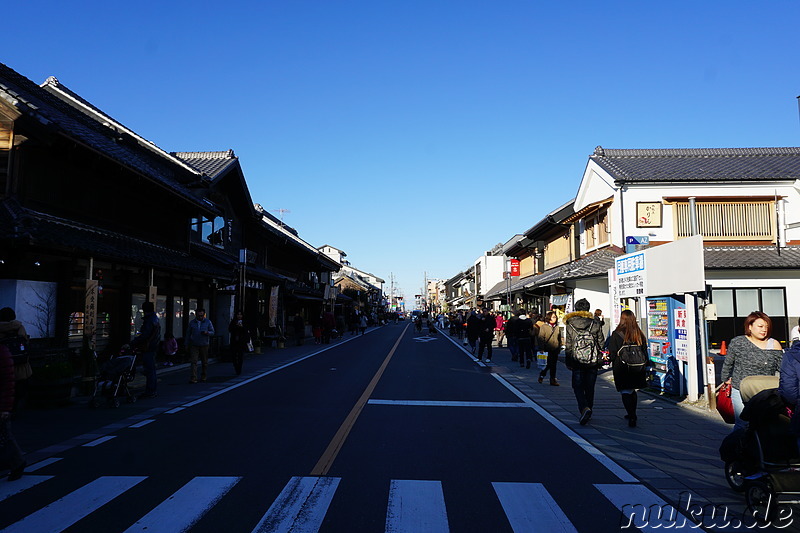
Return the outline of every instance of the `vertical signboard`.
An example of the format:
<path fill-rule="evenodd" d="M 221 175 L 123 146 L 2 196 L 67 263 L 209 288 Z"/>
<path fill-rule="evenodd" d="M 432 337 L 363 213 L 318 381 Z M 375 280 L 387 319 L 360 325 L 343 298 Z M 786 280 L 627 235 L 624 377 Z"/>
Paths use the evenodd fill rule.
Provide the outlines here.
<path fill-rule="evenodd" d="M 686 308 L 674 308 L 674 315 L 673 328 L 675 340 L 675 358 L 680 361 L 688 362 L 689 358 L 688 324 L 688 312 Z"/>
<path fill-rule="evenodd" d="M 277 321 L 278 296 L 279 286 L 273 286 L 270 291 L 269 310 L 269 327 L 276 327 Z"/>
<path fill-rule="evenodd" d="M 510 274 L 512 277 L 515 276 L 520 276 L 520 263 L 519 259 L 511 259 L 510 262 Z"/>
<path fill-rule="evenodd" d="M 88 341 L 89 348 L 94 350 L 96 346 L 97 323 L 98 280 L 91 279 L 87 279 L 86 284 L 83 332 Z"/>
<path fill-rule="evenodd" d="M 153 302 L 154 304 L 156 303 L 157 295 L 157 287 L 155 286 L 149 286 L 148 289 L 147 301 Z"/>

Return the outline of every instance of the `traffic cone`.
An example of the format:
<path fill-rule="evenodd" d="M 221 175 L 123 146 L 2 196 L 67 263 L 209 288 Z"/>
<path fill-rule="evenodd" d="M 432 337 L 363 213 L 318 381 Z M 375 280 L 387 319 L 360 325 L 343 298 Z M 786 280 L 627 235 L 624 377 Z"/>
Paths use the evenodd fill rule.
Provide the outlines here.
<path fill-rule="evenodd" d="M 727 355 L 727 349 L 726 342 L 722 340 L 720 350 L 720 355 Z"/>

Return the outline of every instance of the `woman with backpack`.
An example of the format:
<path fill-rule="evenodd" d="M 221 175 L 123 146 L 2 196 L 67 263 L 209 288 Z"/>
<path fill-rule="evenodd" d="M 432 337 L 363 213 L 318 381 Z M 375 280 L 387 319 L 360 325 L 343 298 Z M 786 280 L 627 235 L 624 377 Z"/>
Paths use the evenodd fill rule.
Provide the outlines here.
<path fill-rule="evenodd" d="M 640 328 L 633 312 L 629 310 L 622 310 L 620 317 L 620 323 L 609 338 L 608 345 L 609 357 L 611 361 L 614 380 L 617 391 L 621 393 L 623 405 L 627 413 L 625 417 L 628 421 L 629 427 L 636 427 L 637 419 L 636 411 L 638 398 L 636 390 L 646 386 L 648 354 L 646 337 Z"/>

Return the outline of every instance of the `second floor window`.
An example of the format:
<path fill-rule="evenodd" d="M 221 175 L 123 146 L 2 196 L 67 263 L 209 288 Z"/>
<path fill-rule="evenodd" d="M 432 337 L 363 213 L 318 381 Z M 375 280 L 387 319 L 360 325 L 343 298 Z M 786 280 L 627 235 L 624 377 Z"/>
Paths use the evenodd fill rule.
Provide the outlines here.
<path fill-rule="evenodd" d="M 700 201 L 696 202 L 697 219 L 699 232 L 703 235 L 705 240 L 755 240 L 774 241 L 776 224 L 775 202 L 771 200 L 745 201 Z M 676 238 L 691 236 L 690 212 L 689 203 L 678 201 L 675 205 Z"/>
<path fill-rule="evenodd" d="M 609 243 L 608 216 L 608 211 L 605 209 L 595 213 L 584 218 L 584 225 L 585 245 L 587 250 Z"/>
<path fill-rule="evenodd" d="M 229 238 L 228 233 L 229 233 L 226 221 L 221 217 L 216 217 L 212 219 L 202 217 L 198 218 L 193 218 L 191 222 L 192 232 L 200 232 L 202 242 L 206 243 L 219 248 L 224 248 Z"/>

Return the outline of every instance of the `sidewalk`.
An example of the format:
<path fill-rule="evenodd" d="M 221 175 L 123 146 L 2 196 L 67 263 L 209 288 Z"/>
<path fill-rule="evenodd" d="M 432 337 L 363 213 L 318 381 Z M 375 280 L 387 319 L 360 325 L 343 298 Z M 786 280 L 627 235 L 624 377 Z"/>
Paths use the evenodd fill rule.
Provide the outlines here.
<path fill-rule="evenodd" d="M 613 385 L 612 372 L 601 370 L 597 381 L 592 419 L 584 426 L 579 425 L 577 404 L 571 386 L 571 373 L 564 364 L 563 351 L 559 361 L 557 376 L 560 386 L 549 386 L 549 375 L 541 385 L 537 382 L 540 371 L 534 361 L 531 369 L 522 368 L 511 357 L 509 349 L 494 347 L 492 364 L 485 367 L 485 371 L 496 373 L 610 458 L 679 509 L 685 510 L 689 494 L 692 504 L 723 506 L 735 517 L 742 517 L 745 510 L 744 496 L 730 489 L 724 477 L 723 463 L 719 457 L 718 449 L 722 441 L 733 429 L 714 410 L 680 404 L 655 394 L 642 391 L 638 393 L 637 427 L 629 429 L 620 395 Z M 565 474 L 580 475 L 569 471 L 565 464 Z M 454 339 L 469 353 L 468 347 Z"/>

